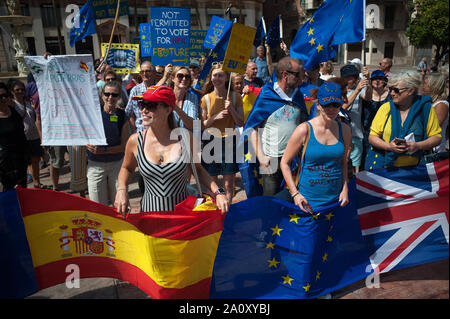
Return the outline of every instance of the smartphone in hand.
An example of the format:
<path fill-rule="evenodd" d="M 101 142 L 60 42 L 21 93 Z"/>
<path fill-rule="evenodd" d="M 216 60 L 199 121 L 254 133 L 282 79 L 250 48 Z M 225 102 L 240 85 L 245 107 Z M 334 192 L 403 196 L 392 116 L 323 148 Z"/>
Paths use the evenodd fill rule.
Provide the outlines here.
<path fill-rule="evenodd" d="M 404 145 L 406 144 L 406 140 L 405 139 L 397 138 L 398 137 L 394 138 L 394 143 L 398 145 Z"/>

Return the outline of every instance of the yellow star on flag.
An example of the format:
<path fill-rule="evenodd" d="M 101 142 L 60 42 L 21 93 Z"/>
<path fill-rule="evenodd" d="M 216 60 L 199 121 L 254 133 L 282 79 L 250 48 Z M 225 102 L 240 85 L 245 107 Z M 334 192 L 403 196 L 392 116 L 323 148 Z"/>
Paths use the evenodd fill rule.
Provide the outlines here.
<path fill-rule="evenodd" d="M 246 155 L 245 153 L 245 162 L 250 161 L 251 161 L 252 158 L 251 153 L 247 153 Z"/>
<path fill-rule="evenodd" d="M 317 50 L 319 53 L 322 49 L 323 51 L 323 45 L 319 44 L 317 48 Z"/>
<path fill-rule="evenodd" d="M 277 265 L 281 262 L 277 261 L 276 261 L 275 257 L 271 260 L 267 260 L 268 263 L 269 261 L 269 268 L 272 267 L 277 268 Z"/>
<path fill-rule="evenodd" d="M 307 33 L 308 33 L 308 36 L 314 35 L 313 34 L 314 29 L 310 28 Z"/>
<path fill-rule="evenodd" d="M 258 172 L 256 168 L 254 168 L 253 171 L 253 173 L 256 179 L 258 176 Z"/>
<path fill-rule="evenodd" d="M 325 241 L 329 242 L 332 242 L 333 240 L 331 236 L 328 236 L 327 240 Z"/>
<path fill-rule="evenodd" d="M 330 212 L 330 213 L 324 216 L 328 219 L 326 220 L 331 220 L 331 217 L 335 216 Z"/>
<path fill-rule="evenodd" d="M 309 41 L 309 42 L 311 46 L 315 45 L 315 40 L 317 39 L 313 38 Z"/>
<path fill-rule="evenodd" d="M 316 276 L 315 280 L 316 278 L 316 281 L 320 279 L 321 272 L 317 271 Z"/>
<path fill-rule="evenodd" d="M 275 247 L 274 243 L 270 242 L 268 243 L 267 244 L 265 248 L 269 248 L 274 249 Z"/>
<path fill-rule="evenodd" d="M 275 228 L 271 228 L 272 232 L 273 231 L 272 235 L 278 234 L 276 235 L 281 236 L 280 233 L 283 229 L 279 228 L 278 225 L 278 223 Z"/>
<path fill-rule="evenodd" d="M 324 262 L 327 261 L 328 254 L 326 253 L 325 253 L 322 258 L 323 263 Z"/>
<path fill-rule="evenodd" d="M 291 281 L 295 280 L 294 279 L 289 277 L 289 275 L 285 275 L 287 276 L 282 276 L 283 280 L 284 280 L 283 283 L 284 284 L 288 283 L 291 287 Z"/>
<path fill-rule="evenodd" d="M 297 213 L 292 214 L 294 215 L 289 215 L 290 219 L 291 217 L 290 222 L 294 222 L 293 221 L 297 224 L 299 223 L 297 221 L 300 217 L 295 214 Z"/>
<path fill-rule="evenodd" d="M 310 24 L 314 22 L 313 16 L 309 21 Z"/>
<path fill-rule="evenodd" d="M 306 292 L 308 292 L 310 289 L 310 285 L 308 282 L 307 285 L 302 287 L 305 291 Z"/>

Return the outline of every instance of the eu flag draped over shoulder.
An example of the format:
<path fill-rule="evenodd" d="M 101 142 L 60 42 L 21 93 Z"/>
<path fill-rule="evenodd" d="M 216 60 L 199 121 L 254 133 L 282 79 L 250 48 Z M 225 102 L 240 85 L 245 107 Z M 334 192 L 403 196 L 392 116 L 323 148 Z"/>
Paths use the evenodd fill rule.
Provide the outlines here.
<path fill-rule="evenodd" d="M 94 16 L 89 0 L 80 10 L 79 13 L 75 16 L 73 25 L 70 31 L 70 44 L 72 48 L 74 46 L 75 42 L 79 41 L 83 39 L 89 35 L 96 33 L 96 29 Z"/>
<path fill-rule="evenodd" d="M 324 2 L 314 14 L 312 18 L 305 22 L 298 31 L 290 47 L 290 53 L 291 57 L 303 59 L 306 71 L 310 69 L 314 66 L 320 63 L 331 59 L 335 57 L 337 53 L 337 45 L 342 44 L 359 42 L 365 39 L 364 14 L 364 5 L 365 1 L 339 0 L 329 0 Z"/>
<path fill-rule="evenodd" d="M 280 31 L 280 16 L 279 14 L 272 23 L 267 33 L 266 43 L 268 44 L 270 48 L 275 48 L 279 45 L 281 40 Z"/>

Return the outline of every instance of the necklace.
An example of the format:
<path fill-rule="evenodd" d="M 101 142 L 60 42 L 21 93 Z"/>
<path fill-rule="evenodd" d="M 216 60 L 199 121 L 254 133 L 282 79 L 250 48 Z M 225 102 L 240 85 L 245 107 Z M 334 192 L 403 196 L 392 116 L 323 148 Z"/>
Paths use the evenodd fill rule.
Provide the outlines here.
<path fill-rule="evenodd" d="M 164 158 L 162 154 L 160 154 L 159 157 L 159 164 L 163 164 L 162 163 L 164 160 Z"/>

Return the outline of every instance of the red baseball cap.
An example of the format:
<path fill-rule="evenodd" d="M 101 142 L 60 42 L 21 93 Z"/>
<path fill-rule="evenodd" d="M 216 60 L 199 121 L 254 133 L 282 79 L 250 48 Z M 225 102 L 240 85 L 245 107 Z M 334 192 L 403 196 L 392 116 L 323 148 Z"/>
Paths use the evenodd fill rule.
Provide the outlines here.
<path fill-rule="evenodd" d="M 176 102 L 174 92 L 171 88 L 164 86 L 152 86 L 142 95 L 140 95 L 132 97 L 133 100 L 144 100 L 152 102 L 163 102 L 167 104 L 169 106 L 174 106 Z"/>

